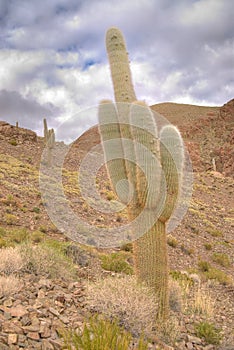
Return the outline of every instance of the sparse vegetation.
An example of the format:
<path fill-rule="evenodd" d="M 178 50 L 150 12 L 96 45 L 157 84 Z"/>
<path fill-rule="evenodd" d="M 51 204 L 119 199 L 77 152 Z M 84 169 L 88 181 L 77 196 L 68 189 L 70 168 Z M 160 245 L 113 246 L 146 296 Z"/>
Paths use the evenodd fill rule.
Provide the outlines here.
<path fill-rule="evenodd" d="M 207 251 L 208 251 L 212 250 L 212 246 L 213 247 L 211 243 L 205 243 L 204 246 Z"/>
<path fill-rule="evenodd" d="M 204 338 L 205 342 L 209 344 L 219 344 L 222 338 L 220 333 L 220 329 L 217 328 L 212 324 L 208 322 L 201 322 L 195 326 L 196 335 L 199 337 Z"/>
<path fill-rule="evenodd" d="M 132 338 L 131 334 L 127 332 L 121 327 L 120 327 L 116 321 L 111 322 L 107 320 L 99 318 L 94 316 L 85 323 L 83 331 L 78 332 L 71 330 L 64 330 L 61 334 L 63 338 L 65 345 L 64 349 L 71 350 L 102 350 L 107 349 L 124 350 L 128 350 L 131 343 Z M 138 345 L 133 349 L 138 350 L 147 350 L 147 342 L 140 338 Z"/>
<path fill-rule="evenodd" d="M 127 274 L 131 274 L 133 273 L 133 269 L 131 265 L 126 261 L 128 256 L 122 252 L 123 253 L 113 253 L 105 255 L 106 254 L 101 255 L 100 257 L 101 261 L 101 265 L 103 269 L 110 271 L 123 273 Z"/>
<path fill-rule="evenodd" d="M 96 282 L 88 283 L 86 287 L 86 292 L 87 298 L 86 302 L 89 309 L 102 314 L 109 319 L 113 319 L 114 318 L 129 331 L 138 337 L 142 332 L 145 334 L 150 334 L 155 323 L 155 316 L 157 312 L 157 303 L 151 290 L 145 286 L 137 283 L 135 276 L 122 276 L 124 277 L 115 278 L 111 277 L 99 280 Z"/>
<path fill-rule="evenodd" d="M 17 219 L 18 220 L 16 215 L 7 213 L 6 215 L 5 213 L 4 220 L 7 225 L 15 225 L 17 223 Z"/>
<path fill-rule="evenodd" d="M 16 277 L 12 275 L 8 275 L 10 276 L 0 276 L 0 298 L 7 297 L 8 297 L 11 295 L 12 295 L 20 290 L 22 286 L 22 283 L 19 278 Z"/>
<path fill-rule="evenodd" d="M 167 240 L 167 244 L 172 247 L 175 248 L 178 246 L 178 242 L 176 238 L 171 235 L 168 235 Z"/>
<path fill-rule="evenodd" d="M 230 267 L 231 264 L 230 259 L 226 254 L 222 253 L 214 253 L 212 256 L 212 260 L 220 265 L 224 267 Z"/>

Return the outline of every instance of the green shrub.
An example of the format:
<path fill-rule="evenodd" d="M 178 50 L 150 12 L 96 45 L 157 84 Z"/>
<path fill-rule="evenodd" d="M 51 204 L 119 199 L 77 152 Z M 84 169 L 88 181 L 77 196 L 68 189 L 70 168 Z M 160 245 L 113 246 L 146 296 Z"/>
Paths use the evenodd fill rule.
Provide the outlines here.
<path fill-rule="evenodd" d="M 101 258 L 101 264 L 102 268 L 108 271 L 118 272 L 122 272 L 126 274 L 131 274 L 133 273 L 133 269 L 131 265 L 126 261 L 126 257 L 124 254 L 116 253 L 112 253 L 108 255 L 101 255 L 100 260 Z"/>
<path fill-rule="evenodd" d="M 125 243 L 121 245 L 120 249 L 127 252 L 133 252 L 133 247 L 132 243 Z"/>
<path fill-rule="evenodd" d="M 6 224 L 8 225 L 12 225 L 16 224 L 18 219 L 16 218 L 18 217 L 12 214 L 5 214 L 4 219 Z"/>
<path fill-rule="evenodd" d="M 231 263 L 229 258 L 226 254 L 222 253 L 214 253 L 212 256 L 212 260 L 220 265 L 224 267 L 230 267 Z"/>
<path fill-rule="evenodd" d="M 170 235 L 167 237 L 167 244 L 172 247 L 175 248 L 178 246 L 178 242 L 176 238 Z"/>
<path fill-rule="evenodd" d="M 190 276 L 186 273 L 183 273 L 179 271 L 175 270 L 171 270 L 173 271 L 170 271 L 170 276 L 171 276 L 173 280 L 177 281 L 181 287 L 188 286 L 192 286 L 194 283 L 193 279 L 189 277 Z"/>
<path fill-rule="evenodd" d="M 222 231 L 219 230 L 211 227 L 208 227 L 207 229 L 206 227 L 206 231 L 214 237 L 222 237 L 223 235 Z"/>
<path fill-rule="evenodd" d="M 233 284 L 233 280 L 232 280 L 231 276 L 228 275 L 224 272 L 220 270 L 213 267 L 206 271 L 205 270 L 204 274 L 207 279 L 213 279 L 224 285 L 231 285 Z"/>
<path fill-rule="evenodd" d="M 111 322 L 107 320 L 101 319 L 94 316 L 87 321 L 84 326 L 83 332 L 78 333 L 72 330 L 66 330 L 61 333 L 65 345 L 64 349 L 71 350 L 128 350 L 132 340 L 131 334 L 127 332 L 122 328 L 118 326 L 117 322 Z M 142 339 L 140 339 L 138 346 L 133 349 L 137 350 L 147 350 L 147 343 Z"/>
<path fill-rule="evenodd" d="M 209 270 L 211 266 L 209 263 L 209 262 L 201 260 L 198 262 L 198 267 L 200 271 L 205 272 L 209 271 Z"/>
<path fill-rule="evenodd" d="M 31 210 L 34 212 L 38 214 L 40 213 L 40 208 L 36 207 L 35 207 Z"/>
<path fill-rule="evenodd" d="M 205 249 L 209 251 L 212 250 L 212 244 L 208 243 L 205 243 L 204 245 Z"/>
<path fill-rule="evenodd" d="M 42 232 L 38 231 L 33 231 L 30 235 L 30 241 L 34 243 L 39 243 L 43 241 L 44 241 L 46 236 Z"/>
<path fill-rule="evenodd" d="M 217 328 L 212 324 L 208 322 L 201 322 L 195 326 L 195 331 L 197 336 L 204 339 L 208 344 L 219 344 L 221 339 L 222 339 L 220 332 L 220 329 Z"/>
<path fill-rule="evenodd" d="M 23 271 L 37 275 L 42 275 L 48 278 L 62 278 L 68 280 L 75 278 L 76 271 L 74 266 L 70 259 L 57 249 L 45 245 L 45 243 L 39 243 L 36 247 L 29 243 L 20 246 L 20 252 L 23 259 L 24 263 Z"/>
<path fill-rule="evenodd" d="M 9 231 L 8 232 L 8 240 L 14 243 L 21 243 L 27 241 L 29 234 L 27 230 L 25 229 L 14 229 Z"/>
<path fill-rule="evenodd" d="M 15 139 L 11 139 L 9 142 L 9 144 L 11 144 L 13 146 L 17 146 L 17 141 Z"/>
<path fill-rule="evenodd" d="M 43 233 L 46 233 L 47 232 L 47 228 L 44 226 L 40 226 L 39 230 Z"/>
<path fill-rule="evenodd" d="M 6 241 L 4 238 L 0 237 L 0 248 L 6 247 L 7 246 L 7 242 Z"/>

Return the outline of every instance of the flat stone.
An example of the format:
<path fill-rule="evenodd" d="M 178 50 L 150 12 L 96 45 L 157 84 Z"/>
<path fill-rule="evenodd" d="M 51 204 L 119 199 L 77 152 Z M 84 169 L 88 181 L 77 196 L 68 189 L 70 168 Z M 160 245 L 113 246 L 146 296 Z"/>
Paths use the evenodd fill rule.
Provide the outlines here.
<path fill-rule="evenodd" d="M 210 344 L 204 347 L 203 350 L 214 350 L 215 349 L 214 346 Z M 229 350 L 231 350 L 231 348 Z M 224 350 L 225 350 L 225 349 Z M 228 350 L 228 349 L 227 349 Z"/>
<path fill-rule="evenodd" d="M 42 341 L 42 345 L 41 349 L 44 350 L 54 350 L 54 348 L 52 344 L 46 339 L 43 339 Z"/>
<path fill-rule="evenodd" d="M 40 326 L 36 324 L 37 325 L 33 325 L 25 326 L 23 328 L 25 332 L 39 332 Z"/>
<path fill-rule="evenodd" d="M 3 350 L 9 350 L 9 349 L 8 345 L 3 344 L 5 343 L 0 342 L 0 349 Z"/>
<path fill-rule="evenodd" d="M 39 332 L 42 338 L 49 338 L 51 335 L 51 331 L 49 327 L 49 324 L 47 323 L 42 323 L 40 327 L 40 328 Z"/>
<path fill-rule="evenodd" d="M 9 334 L 8 337 L 8 345 L 17 344 L 18 339 L 18 335 L 16 334 Z"/>
<path fill-rule="evenodd" d="M 60 315 L 60 313 L 55 309 L 51 307 L 50 306 L 49 310 L 53 315 L 59 317 Z"/>
<path fill-rule="evenodd" d="M 186 346 L 188 350 L 193 350 L 193 344 L 191 342 L 187 342 L 189 343 L 186 343 Z"/>
<path fill-rule="evenodd" d="M 21 305 L 18 305 L 18 306 L 10 308 L 9 311 L 9 312 L 13 317 L 17 317 L 18 318 L 22 317 L 27 314 L 28 314 L 28 312 L 26 308 Z"/>
<path fill-rule="evenodd" d="M 29 339 L 36 340 L 40 340 L 40 336 L 39 333 L 35 332 L 29 332 L 28 334 L 27 332 L 27 336 Z"/>
<path fill-rule="evenodd" d="M 11 307 L 13 304 L 12 299 L 6 299 L 3 304 L 3 305 L 7 307 Z"/>
<path fill-rule="evenodd" d="M 188 335 L 187 336 L 187 341 L 193 343 L 193 344 L 197 344 L 198 345 L 202 343 L 202 340 L 199 338 L 194 336 Z"/>
<path fill-rule="evenodd" d="M 23 334 L 23 330 L 22 327 L 20 327 L 16 322 L 12 322 L 8 321 L 2 324 L 2 331 L 6 333 L 10 333 Z"/>

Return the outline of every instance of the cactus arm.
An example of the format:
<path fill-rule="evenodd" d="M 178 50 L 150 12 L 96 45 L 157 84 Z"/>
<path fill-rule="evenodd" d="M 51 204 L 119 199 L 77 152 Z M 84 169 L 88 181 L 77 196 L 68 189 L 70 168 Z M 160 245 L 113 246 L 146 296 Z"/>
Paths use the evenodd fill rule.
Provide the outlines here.
<path fill-rule="evenodd" d="M 137 187 L 138 201 L 142 208 L 156 209 L 157 208 L 159 200 L 161 177 L 160 150 L 159 144 L 158 131 L 153 114 L 149 107 L 144 102 L 136 101 L 131 107 L 130 115 L 131 131 L 134 142 L 137 166 Z"/>
<path fill-rule="evenodd" d="M 179 197 L 184 160 L 184 152 L 183 141 L 181 136 L 178 130 L 174 125 L 168 125 L 163 127 L 160 133 L 160 146 L 162 167 L 166 181 L 166 200 L 165 204 L 164 209 L 160 217 L 160 221 L 164 222 L 168 221 L 172 215 Z"/>
<path fill-rule="evenodd" d="M 114 104 L 110 101 L 106 100 L 101 102 L 99 106 L 98 116 L 99 118 L 99 132 L 101 136 L 102 144 L 104 150 L 105 162 L 108 172 L 109 177 L 111 180 L 112 187 L 114 191 L 119 198 L 123 203 L 128 203 L 128 191 L 126 187 L 127 177 L 126 167 L 124 158 L 124 154 L 121 135 L 117 112 Z"/>

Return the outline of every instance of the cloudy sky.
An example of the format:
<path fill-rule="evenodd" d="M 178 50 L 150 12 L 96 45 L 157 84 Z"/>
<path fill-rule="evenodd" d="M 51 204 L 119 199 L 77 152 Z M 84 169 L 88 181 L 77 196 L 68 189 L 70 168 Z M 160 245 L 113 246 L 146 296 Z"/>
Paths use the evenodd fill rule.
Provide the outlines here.
<path fill-rule="evenodd" d="M 43 117 L 47 118 L 49 126 L 57 128 L 57 137 L 61 139 L 72 140 L 97 122 L 96 107 L 101 99 L 113 99 L 112 85 L 105 50 L 105 33 L 110 26 L 117 26 L 122 30 L 126 39 L 137 96 L 150 104 L 169 101 L 205 105 L 222 105 L 234 97 L 234 0 L 84 0 L 0 0 L 0 119 L 14 124 L 18 120 L 20 126 L 31 128 L 41 134 Z"/>

